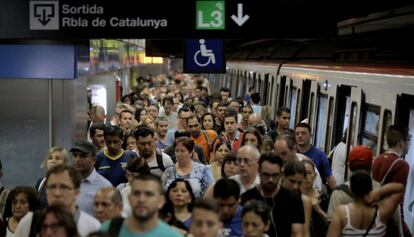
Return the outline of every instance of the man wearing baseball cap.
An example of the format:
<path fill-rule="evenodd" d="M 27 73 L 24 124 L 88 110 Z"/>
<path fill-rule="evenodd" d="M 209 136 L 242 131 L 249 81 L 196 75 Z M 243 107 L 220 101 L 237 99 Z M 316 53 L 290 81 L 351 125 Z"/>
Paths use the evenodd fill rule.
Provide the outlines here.
<path fill-rule="evenodd" d="M 94 166 L 96 161 L 96 150 L 95 146 L 91 143 L 86 141 L 77 141 L 74 145 L 70 150 L 73 156 L 73 167 L 81 174 L 82 180 L 80 186 L 80 191 L 79 195 L 77 199 L 77 203 L 78 207 L 89 214 L 93 216 L 94 214 L 94 197 L 96 192 L 100 189 L 104 187 L 112 187 L 112 184 L 105 178 L 96 171 Z"/>
<path fill-rule="evenodd" d="M 357 170 L 365 170 L 371 173 L 371 169 L 373 160 L 373 154 L 370 148 L 366 146 L 355 146 L 350 152 L 348 156 L 348 166 L 351 172 L 355 172 Z M 349 203 L 353 201 L 353 198 L 349 186 L 349 181 L 336 187 L 331 194 L 328 210 L 328 217 L 332 218 L 336 210 L 340 205 Z M 374 190 L 379 188 L 380 184 L 372 179 L 373 185 Z"/>

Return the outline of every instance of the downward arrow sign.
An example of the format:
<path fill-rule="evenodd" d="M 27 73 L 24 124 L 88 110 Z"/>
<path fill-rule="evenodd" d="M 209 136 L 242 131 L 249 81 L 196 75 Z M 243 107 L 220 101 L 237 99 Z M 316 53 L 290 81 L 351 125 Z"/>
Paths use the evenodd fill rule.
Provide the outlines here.
<path fill-rule="evenodd" d="M 233 15 L 230 17 L 234 20 L 237 25 L 241 26 L 250 18 L 249 15 L 244 15 L 243 17 L 243 5 L 242 3 L 238 3 L 238 7 L 237 16 Z"/>

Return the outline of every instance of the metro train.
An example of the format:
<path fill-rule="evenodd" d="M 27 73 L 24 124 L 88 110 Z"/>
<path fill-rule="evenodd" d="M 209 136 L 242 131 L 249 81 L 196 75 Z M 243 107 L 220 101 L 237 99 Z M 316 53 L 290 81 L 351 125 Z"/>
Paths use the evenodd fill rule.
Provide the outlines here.
<path fill-rule="evenodd" d="M 207 75 L 213 88 L 217 90 L 222 87 L 230 88 L 233 97 L 241 96 L 246 94 L 250 86 L 254 86 L 261 96 L 261 103 L 272 107 L 272 115 L 275 119 L 277 108 L 284 106 L 291 109 L 291 118 L 290 127 L 294 128 L 295 124 L 306 119 L 313 129 L 313 145 L 328 153 L 336 144 L 340 142 L 345 132 L 348 153 L 351 145 L 363 144 L 370 146 L 374 154 L 378 155 L 387 149 L 385 134 L 386 128 L 393 123 L 408 127 L 411 135 L 414 135 L 414 67 L 383 65 L 355 65 L 316 64 L 295 63 L 241 62 L 227 62 L 226 74 L 211 74 Z M 412 232 L 414 220 L 413 202 L 414 198 L 414 170 L 410 169 L 405 198 L 405 215 Z M 414 166 L 414 149 L 412 145 L 405 158 L 412 168 Z"/>

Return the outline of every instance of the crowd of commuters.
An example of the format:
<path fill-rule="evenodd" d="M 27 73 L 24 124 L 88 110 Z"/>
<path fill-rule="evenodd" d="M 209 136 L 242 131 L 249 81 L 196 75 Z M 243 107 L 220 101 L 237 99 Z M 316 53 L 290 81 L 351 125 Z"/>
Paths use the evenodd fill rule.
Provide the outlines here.
<path fill-rule="evenodd" d="M 101 105 L 90 105 L 90 122 L 85 140 L 76 141 L 71 148 L 53 147 L 48 150 L 42 166 L 47 174 L 31 186 L 19 186 L 10 190 L 0 185 L 1 237 L 61 236 L 66 237 L 105 236 L 122 236 L 170 237 L 181 236 L 206 237 L 270 237 L 301 236 L 308 237 L 331 236 L 411 236 L 405 224 L 401 207 L 409 169 L 407 162 L 403 158 L 408 150 L 410 138 L 407 130 L 391 125 L 387 132 L 388 150 L 374 160 L 371 148 L 364 146 L 353 147 L 346 159 L 337 160 L 350 168 L 351 174 L 349 183 L 344 175 L 333 174 L 326 154 L 312 143 L 312 127 L 306 123 L 300 123 L 290 129 L 290 110 L 285 107 L 277 108 L 275 122 L 269 116 L 270 107 L 260 104 L 260 95 L 252 86 L 245 98 L 233 97 L 227 87 L 211 93 L 207 79 L 201 76 L 178 74 L 171 77 L 162 76 L 141 78 L 137 88 L 118 103 L 114 115 L 107 115 Z M 3 170 L 8 170 L 0 164 L 0 177 Z"/>

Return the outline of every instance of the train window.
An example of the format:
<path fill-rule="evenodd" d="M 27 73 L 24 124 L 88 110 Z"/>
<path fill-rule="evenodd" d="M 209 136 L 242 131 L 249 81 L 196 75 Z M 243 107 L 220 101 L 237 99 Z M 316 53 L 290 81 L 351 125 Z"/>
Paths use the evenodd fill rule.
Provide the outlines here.
<path fill-rule="evenodd" d="M 314 105 L 314 93 L 312 92 L 311 94 L 309 108 L 309 115 L 308 113 L 309 125 L 311 125 L 312 127 L 313 121 Z"/>
<path fill-rule="evenodd" d="M 317 117 L 315 139 L 314 145 L 318 148 L 324 151 L 324 147 L 326 135 L 326 126 L 325 115 L 327 111 L 327 105 L 328 99 L 327 95 L 320 94 L 319 96 Z"/>
<path fill-rule="evenodd" d="M 328 120 L 328 125 L 326 130 L 326 134 L 325 136 L 327 139 L 325 143 L 325 151 L 329 152 L 331 149 L 330 145 L 332 142 L 332 133 L 333 123 L 332 114 L 333 116 L 334 99 L 335 98 L 331 97 L 329 99 L 328 113 L 328 117 L 327 122 Z"/>
<path fill-rule="evenodd" d="M 384 113 L 382 128 L 382 135 L 380 145 L 381 148 L 380 153 L 382 153 L 386 150 L 388 149 L 388 145 L 386 141 L 385 143 L 385 137 L 387 128 L 392 124 L 392 114 L 390 110 L 385 110 Z"/>
<path fill-rule="evenodd" d="M 293 129 L 294 129 L 295 125 L 296 112 L 297 98 L 297 91 L 296 87 L 291 87 L 291 91 L 290 96 L 291 94 L 290 101 L 290 106 L 289 106 L 291 111 L 290 128 Z"/>
<path fill-rule="evenodd" d="M 377 143 L 378 139 L 379 124 L 380 112 L 380 107 L 375 105 L 367 104 L 365 104 L 365 110 L 363 113 L 364 118 L 363 127 L 361 135 L 361 142 L 359 142 L 363 145 L 369 146 L 375 154 L 376 152 Z"/>

